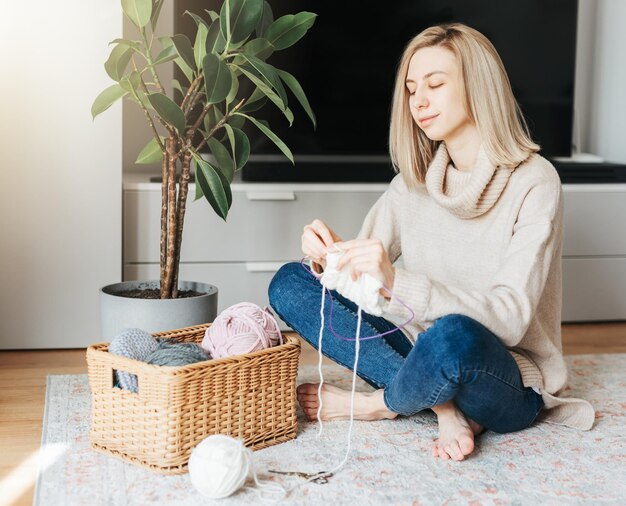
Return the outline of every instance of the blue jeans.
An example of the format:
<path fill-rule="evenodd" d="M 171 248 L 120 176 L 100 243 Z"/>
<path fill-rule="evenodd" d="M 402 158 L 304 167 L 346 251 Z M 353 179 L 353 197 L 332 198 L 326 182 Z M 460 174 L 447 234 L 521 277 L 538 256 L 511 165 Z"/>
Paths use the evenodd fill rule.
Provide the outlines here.
<path fill-rule="evenodd" d="M 543 407 L 543 399 L 532 388 L 523 386 L 518 366 L 499 338 L 477 321 L 460 314 L 452 314 L 440 318 L 427 330 L 418 335 L 415 347 L 399 329 L 380 338 L 361 341 L 357 375 L 376 389 L 384 389 L 384 402 L 389 410 L 407 416 L 452 400 L 464 414 L 486 428 L 499 433 L 513 432 L 529 427 Z M 271 307 L 293 330 L 317 349 L 321 321 L 320 316 L 322 285 L 309 270 L 296 261 L 282 266 L 271 281 L 268 292 Z M 329 331 L 330 302 L 326 293 L 322 353 L 334 361 L 352 371 L 355 355 L 355 342 L 339 339 Z M 333 328 L 337 334 L 355 339 L 357 327 L 357 308 L 355 304 L 332 289 L 333 303 Z M 371 336 L 394 329 L 395 325 L 383 318 L 362 312 L 361 337 Z"/>

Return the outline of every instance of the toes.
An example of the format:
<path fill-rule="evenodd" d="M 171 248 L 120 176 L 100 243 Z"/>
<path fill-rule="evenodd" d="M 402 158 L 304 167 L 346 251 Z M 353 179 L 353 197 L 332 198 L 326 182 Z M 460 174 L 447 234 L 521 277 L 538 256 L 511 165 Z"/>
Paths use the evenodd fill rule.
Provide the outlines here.
<path fill-rule="evenodd" d="M 450 455 L 446 452 L 442 446 L 440 446 L 439 445 L 438 450 L 439 457 L 443 459 L 444 460 L 446 460 L 450 459 Z"/>
<path fill-rule="evenodd" d="M 463 460 L 464 456 L 458 443 L 456 441 L 445 447 L 445 451 L 455 460 Z"/>
<path fill-rule="evenodd" d="M 297 395 L 298 399 L 307 400 L 313 400 L 318 399 L 318 397 L 317 393 L 313 394 L 299 394 Z"/>
<path fill-rule="evenodd" d="M 316 421 L 317 419 L 317 409 L 306 408 L 305 413 L 309 421 Z"/>
<path fill-rule="evenodd" d="M 460 450 L 464 456 L 468 455 L 473 451 L 474 447 L 474 441 L 472 438 L 468 437 L 464 437 L 459 439 L 458 445 Z"/>
<path fill-rule="evenodd" d="M 316 395 L 318 390 L 319 384 L 309 383 L 303 383 L 296 388 L 297 393 L 300 395 L 309 395 L 314 394 Z"/>
<path fill-rule="evenodd" d="M 434 444 L 431 449 L 431 453 L 433 457 L 437 458 L 439 455 L 438 448 L 438 444 Z"/>

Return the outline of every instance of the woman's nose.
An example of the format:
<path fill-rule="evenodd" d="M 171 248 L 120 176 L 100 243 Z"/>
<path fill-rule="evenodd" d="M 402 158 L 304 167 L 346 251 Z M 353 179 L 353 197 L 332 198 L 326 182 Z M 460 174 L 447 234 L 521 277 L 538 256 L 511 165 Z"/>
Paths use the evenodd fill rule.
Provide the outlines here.
<path fill-rule="evenodd" d="M 417 110 L 418 109 L 424 108 L 428 106 L 428 99 L 424 93 L 422 92 L 416 91 L 414 98 L 414 106 Z"/>

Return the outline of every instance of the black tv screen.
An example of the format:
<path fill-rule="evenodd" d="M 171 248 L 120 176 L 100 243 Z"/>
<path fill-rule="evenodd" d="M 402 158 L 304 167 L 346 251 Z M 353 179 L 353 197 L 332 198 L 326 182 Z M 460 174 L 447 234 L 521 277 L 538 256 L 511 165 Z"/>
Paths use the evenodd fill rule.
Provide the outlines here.
<path fill-rule="evenodd" d="M 376 2 L 369 0 L 268 0 L 276 17 L 305 10 L 318 13 L 316 22 L 303 39 L 290 48 L 273 53 L 268 62 L 293 74 L 302 85 L 317 117 L 316 131 L 295 98 L 288 103 L 296 118 L 291 128 L 278 109 L 270 102 L 255 115 L 267 121 L 294 153 L 296 165 L 295 169 L 270 141 L 251 127 L 246 129 L 251 141 L 251 161 L 244 170 L 244 180 L 364 180 L 389 180 L 392 175 L 388 159 L 388 134 L 390 107 L 396 67 L 404 47 L 413 36 L 431 25 L 449 22 L 462 22 L 480 31 L 494 44 L 502 59 L 534 140 L 540 144 L 543 156 L 570 156 L 571 150 L 574 94 L 577 0 L 395 0 L 391 2 Z M 175 15 L 175 30 L 195 34 L 195 24 L 189 16 L 182 16 L 183 11 L 201 12 L 205 9 L 219 10 L 222 1 L 178 0 Z"/>

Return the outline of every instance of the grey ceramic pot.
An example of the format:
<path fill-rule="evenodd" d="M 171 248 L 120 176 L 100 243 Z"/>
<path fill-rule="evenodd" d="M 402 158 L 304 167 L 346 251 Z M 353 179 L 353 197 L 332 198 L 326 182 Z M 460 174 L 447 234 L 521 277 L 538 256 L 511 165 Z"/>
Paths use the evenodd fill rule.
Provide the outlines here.
<path fill-rule="evenodd" d="M 213 285 L 204 283 L 185 281 L 178 281 L 178 290 L 194 290 L 205 295 L 193 297 L 172 299 L 141 299 L 125 297 L 118 295 L 122 291 L 133 289 L 144 289 L 149 288 L 158 289 L 160 281 L 126 281 L 105 286 L 100 290 L 101 320 L 102 337 L 104 341 L 110 341 L 122 330 L 126 328 L 139 328 L 151 333 L 165 331 L 212 322 L 217 315 L 218 299 L 218 289 Z"/>

